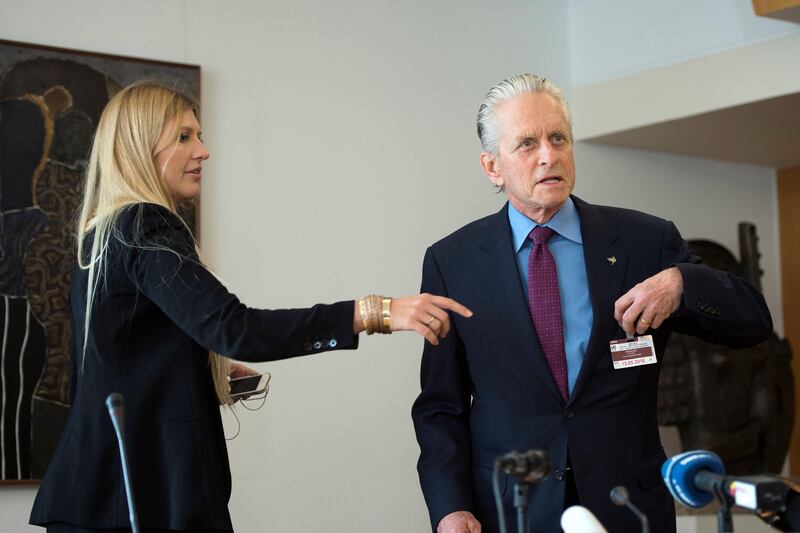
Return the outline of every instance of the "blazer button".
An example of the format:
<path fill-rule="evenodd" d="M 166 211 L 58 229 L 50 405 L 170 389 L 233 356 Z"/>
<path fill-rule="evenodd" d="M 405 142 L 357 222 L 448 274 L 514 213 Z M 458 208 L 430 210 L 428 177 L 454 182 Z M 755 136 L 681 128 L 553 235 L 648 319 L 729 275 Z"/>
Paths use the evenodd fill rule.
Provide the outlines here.
<path fill-rule="evenodd" d="M 303 346 L 304 351 L 311 351 L 312 347 L 312 343 L 310 342 L 306 342 Z"/>
<path fill-rule="evenodd" d="M 316 341 L 315 343 L 314 341 L 313 347 L 315 350 L 319 350 L 322 348 L 322 344 L 320 341 Z"/>
<path fill-rule="evenodd" d="M 564 411 L 564 417 L 569 420 L 573 419 L 575 415 L 574 416 L 574 411 L 571 409 L 569 408 Z"/>
<path fill-rule="evenodd" d="M 328 342 L 328 347 L 330 348 L 334 348 L 336 347 L 338 343 L 336 339 L 330 339 Z"/>
<path fill-rule="evenodd" d="M 563 481 L 565 477 L 565 473 L 564 470 L 557 470 L 555 473 L 555 479 L 559 481 Z"/>

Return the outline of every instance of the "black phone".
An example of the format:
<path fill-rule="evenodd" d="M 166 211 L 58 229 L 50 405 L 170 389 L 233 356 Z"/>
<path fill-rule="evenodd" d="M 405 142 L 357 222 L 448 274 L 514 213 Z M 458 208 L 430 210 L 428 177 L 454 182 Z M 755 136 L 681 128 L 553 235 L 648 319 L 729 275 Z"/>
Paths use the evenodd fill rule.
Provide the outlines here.
<path fill-rule="evenodd" d="M 268 388 L 271 376 L 269 373 L 259 374 L 236 378 L 229 379 L 230 395 L 233 399 L 245 399 L 251 396 L 265 392 Z"/>

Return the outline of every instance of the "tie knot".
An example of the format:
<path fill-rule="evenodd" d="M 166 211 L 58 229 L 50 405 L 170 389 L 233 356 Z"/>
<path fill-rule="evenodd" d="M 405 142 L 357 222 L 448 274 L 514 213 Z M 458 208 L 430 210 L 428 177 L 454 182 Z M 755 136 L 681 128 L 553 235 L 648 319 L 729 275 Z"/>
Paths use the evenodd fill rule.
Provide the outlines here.
<path fill-rule="evenodd" d="M 546 244 L 552 237 L 555 233 L 555 231 L 548 227 L 542 226 L 538 226 L 533 229 L 529 235 L 529 238 L 533 241 L 535 245 Z"/>

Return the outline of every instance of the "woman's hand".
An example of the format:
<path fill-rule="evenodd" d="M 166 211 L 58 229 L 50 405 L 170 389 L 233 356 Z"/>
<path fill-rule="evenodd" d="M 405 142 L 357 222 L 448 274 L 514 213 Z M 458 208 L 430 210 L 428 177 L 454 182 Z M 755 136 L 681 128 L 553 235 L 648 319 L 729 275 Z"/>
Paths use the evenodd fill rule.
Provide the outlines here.
<path fill-rule="evenodd" d="M 235 361 L 231 360 L 229 362 L 229 370 L 228 375 L 229 379 L 240 378 L 259 374 L 259 372 Z"/>
<path fill-rule="evenodd" d="M 450 298 L 423 293 L 418 295 L 392 299 L 391 308 L 391 331 L 415 331 L 424 337 L 432 344 L 438 345 L 439 339 L 447 336 L 451 326 L 448 311 L 452 311 L 464 317 L 470 317 L 474 314 L 469 309 Z"/>
<path fill-rule="evenodd" d="M 259 372 L 235 361 L 229 359 L 228 376 L 229 380 L 241 378 L 259 374 Z M 251 395 L 248 395 L 243 396 L 231 397 L 232 403 L 235 403 L 242 399 L 245 399 Z M 229 395 L 230 393 L 230 387 L 229 389 Z"/>

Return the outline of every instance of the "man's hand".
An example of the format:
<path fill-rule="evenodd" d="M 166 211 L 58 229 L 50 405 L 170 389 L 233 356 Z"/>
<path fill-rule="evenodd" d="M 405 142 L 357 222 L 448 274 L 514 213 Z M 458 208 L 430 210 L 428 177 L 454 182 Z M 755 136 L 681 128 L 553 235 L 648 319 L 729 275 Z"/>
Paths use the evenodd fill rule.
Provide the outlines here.
<path fill-rule="evenodd" d="M 638 284 L 616 301 L 614 317 L 627 334 L 637 333 L 641 335 L 651 328 L 656 329 L 678 308 L 683 292 L 683 280 L 680 271 L 677 267 L 670 267 L 649 278 Z"/>
<path fill-rule="evenodd" d="M 457 511 L 447 515 L 441 519 L 437 527 L 437 533 L 481 533 L 481 525 L 469 511 Z"/>

